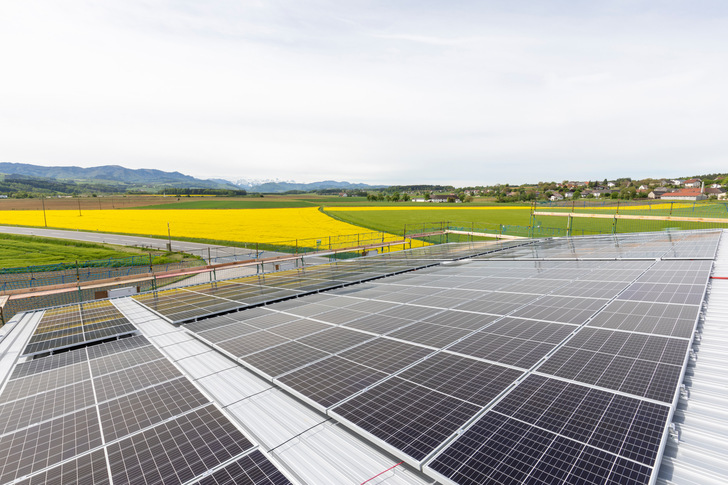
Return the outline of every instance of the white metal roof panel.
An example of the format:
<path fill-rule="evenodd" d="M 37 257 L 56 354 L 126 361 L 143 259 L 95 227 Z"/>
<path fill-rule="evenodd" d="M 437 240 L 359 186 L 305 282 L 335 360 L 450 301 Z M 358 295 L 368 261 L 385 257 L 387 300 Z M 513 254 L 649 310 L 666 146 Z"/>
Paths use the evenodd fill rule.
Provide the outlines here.
<path fill-rule="evenodd" d="M 171 345 L 165 346 L 165 350 L 170 355 L 172 359 L 177 361 L 183 359 L 203 354 L 208 354 L 210 351 L 209 347 L 196 340 L 191 341 L 185 341 Z M 218 355 L 220 354 L 216 353 L 214 354 Z M 231 365 L 235 365 L 232 362 Z"/>
<path fill-rule="evenodd" d="M 700 342 L 694 346 L 697 356 L 694 366 L 684 381 L 689 392 L 689 399 L 674 415 L 679 438 L 678 447 L 667 450 L 660 469 L 658 483 L 665 484 L 728 484 L 728 448 L 725 443 L 728 438 L 728 411 L 725 404 L 728 400 L 728 378 L 726 372 L 728 357 L 725 350 L 728 343 L 728 280 L 713 278 L 711 284 Z M 713 273 L 714 277 L 728 277 L 728 232 L 724 231 L 719 247 Z"/>
<path fill-rule="evenodd" d="M 271 384 L 268 383 L 244 369 L 238 366 L 199 378 L 196 382 L 202 386 L 221 406 L 225 407 L 271 388 Z"/>
<path fill-rule="evenodd" d="M 353 436 L 339 425 L 329 421 L 318 426 L 304 433 L 295 440 L 285 443 L 271 453 L 296 470 L 298 477 L 304 482 L 324 485 L 357 484 L 366 482 L 367 484 L 410 485 L 430 483 L 431 479 L 422 477 L 403 465 L 397 466 L 399 460 L 375 450 L 370 446 Z M 331 453 L 334 448 L 337 453 Z"/>
<path fill-rule="evenodd" d="M 274 448 L 294 438 L 301 433 L 325 421 L 327 418 L 323 415 L 300 403 L 276 388 L 272 388 L 231 405 L 226 408 L 253 436 L 269 450 Z"/>

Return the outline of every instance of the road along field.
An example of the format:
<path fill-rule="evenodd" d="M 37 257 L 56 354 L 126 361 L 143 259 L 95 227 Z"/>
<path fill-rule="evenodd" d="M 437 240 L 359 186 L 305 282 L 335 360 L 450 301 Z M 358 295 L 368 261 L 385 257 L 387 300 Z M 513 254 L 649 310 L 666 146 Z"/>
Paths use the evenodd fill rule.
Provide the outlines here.
<path fill-rule="evenodd" d="M 301 208 L 208 210 L 193 209 L 183 210 L 133 210 L 95 210 L 81 211 L 80 216 L 78 210 L 50 210 L 42 211 L 0 211 L 0 224 L 25 226 L 48 227 L 63 229 L 156 236 L 166 237 L 170 233 L 172 238 L 184 238 L 244 243 L 289 243 L 295 240 L 308 240 L 312 244 L 320 244 L 322 249 L 326 248 L 328 241 L 322 238 L 350 235 L 366 232 L 362 227 L 340 221 L 324 214 L 315 207 Z M 357 238 L 353 238 L 351 245 L 356 245 Z M 393 235 L 386 240 L 394 240 L 397 236 Z"/>

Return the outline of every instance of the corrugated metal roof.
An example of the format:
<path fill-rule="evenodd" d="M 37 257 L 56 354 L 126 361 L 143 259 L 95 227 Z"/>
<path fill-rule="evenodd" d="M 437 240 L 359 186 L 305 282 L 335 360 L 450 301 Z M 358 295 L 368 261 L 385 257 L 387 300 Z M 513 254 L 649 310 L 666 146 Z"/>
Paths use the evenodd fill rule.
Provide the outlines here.
<path fill-rule="evenodd" d="M 698 338 L 694 345 L 696 359 L 689 367 L 684 380 L 689 397 L 686 402 L 681 402 L 673 417 L 678 437 L 677 446 L 668 446 L 657 478 L 660 485 L 684 484 L 728 484 L 728 445 L 728 410 L 725 405 L 728 401 L 728 353 L 728 280 L 713 278 L 711 284 L 703 321 L 698 326 Z M 728 233 L 723 232 L 713 272 L 714 277 L 728 277 Z"/>

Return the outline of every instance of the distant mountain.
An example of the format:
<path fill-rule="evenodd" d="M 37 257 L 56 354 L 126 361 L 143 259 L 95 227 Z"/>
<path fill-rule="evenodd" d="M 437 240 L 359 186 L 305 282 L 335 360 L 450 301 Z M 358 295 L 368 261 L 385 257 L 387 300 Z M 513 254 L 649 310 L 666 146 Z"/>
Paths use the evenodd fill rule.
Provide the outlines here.
<path fill-rule="evenodd" d="M 328 189 L 338 189 L 342 190 L 353 189 L 364 190 L 385 188 L 385 185 L 371 185 L 359 183 L 351 183 L 343 181 L 330 181 L 325 181 L 309 183 L 281 182 L 269 182 L 252 186 L 249 190 L 254 192 L 269 193 L 280 193 L 294 190 L 305 191 L 314 191 Z"/>
<path fill-rule="evenodd" d="M 234 181 L 221 179 L 202 180 L 179 172 L 169 172 L 153 169 L 131 169 L 116 165 L 97 166 L 88 168 L 59 166 L 45 166 L 22 163 L 0 162 L 0 174 L 25 178 L 22 182 L 24 190 L 31 191 L 37 188 L 44 192 L 51 191 L 64 191 L 60 187 L 72 186 L 76 192 L 87 191 L 91 187 L 100 192 L 137 190 L 142 191 L 157 191 L 167 188 L 245 190 L 250 192 L 269 193 L 281 193 L 289 191 L 343 190 L 366 190 L 383 188 L 387 186 L 333 181 L 329 180 L 311 183 L 299 183 L 277 179 L 259 180 L 251 180 L 239 179 Z M 14 186 L 15 190 L 6 187 L 4 192 L 19 190 Z M 53 181 L 61 183 L 54 185 Z"/>
<path fill-rule="evenodd" d="M 226 180 L 232 183 L 243 189 L 248 190 L 254 190 L 255 187 L 265 184 L 270 183 L 296 183 L 292 180 L 268 179 L 242 179 L 232 180 Z"/>
<path fill-rule="evenodd" d="M 20 163 L 0 162 L 0 173 L 36 177 L 81 183 L 103 183 L 117 185 L 129 190 L 160 189 L 166 187 L 187 188 L 238 189 L 236 185 L 227 181 L 215 181 L 198 179 L 178 172 L 169 172 L 153 169 L 130 169 L 116 165 L 112 165 L 84 168 L 80 167 L 44 166 Z"/>

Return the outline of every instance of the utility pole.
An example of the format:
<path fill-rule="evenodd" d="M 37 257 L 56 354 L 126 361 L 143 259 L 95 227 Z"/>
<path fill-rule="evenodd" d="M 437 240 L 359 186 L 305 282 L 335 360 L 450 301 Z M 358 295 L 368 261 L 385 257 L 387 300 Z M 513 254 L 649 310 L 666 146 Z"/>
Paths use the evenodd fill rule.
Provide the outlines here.
<path fill-rule="evenodd" d="M 80 195 L 77 199 L 78 204 L 79 216 L 82 216 L 81 212 Z"/>
<path fill-rule="evenodd" d="M 171 235 L 169 222 L 167 222 L 168 232 L 168 239 L 167 250 L 170 252 L 172 252 Z"/>
<path fill-rule="evenodd" d="M 47 229 L 47 223 L 45 207 L 44 201 L 45 197 L 46 196 L 42 195 L 41 198 L 43 210 L 44 221 L 44 225 Z"/>

